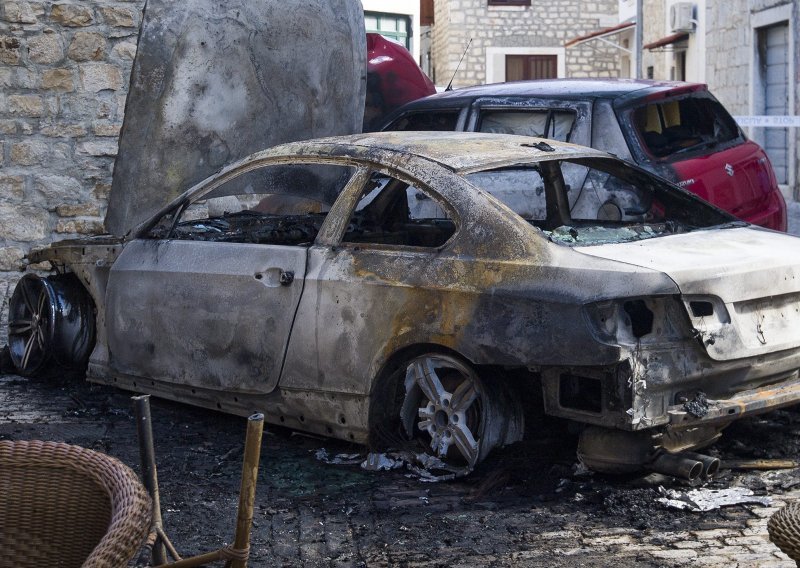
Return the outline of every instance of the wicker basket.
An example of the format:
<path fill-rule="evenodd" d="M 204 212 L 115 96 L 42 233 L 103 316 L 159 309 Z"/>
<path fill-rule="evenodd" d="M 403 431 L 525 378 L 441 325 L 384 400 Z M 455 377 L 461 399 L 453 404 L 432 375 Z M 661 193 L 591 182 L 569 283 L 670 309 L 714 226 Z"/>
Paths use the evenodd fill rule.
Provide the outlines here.
<path fill-rule="evenodd" d="M 773 514 L 768 523 L 768 532 L 771 541 L 794 561 L 800 568 L 800 502 L 792 502 Z"/>
<path fill-rule="evenodd" d="M 62 443 L 34 441 L 0 441 L 0 559 L 0 568 L 51 567 L 124 567 L 136 553 L 149 528 L 151 511 L 150 498 L 132 470 L 117 460 L 101 453 Z"/>

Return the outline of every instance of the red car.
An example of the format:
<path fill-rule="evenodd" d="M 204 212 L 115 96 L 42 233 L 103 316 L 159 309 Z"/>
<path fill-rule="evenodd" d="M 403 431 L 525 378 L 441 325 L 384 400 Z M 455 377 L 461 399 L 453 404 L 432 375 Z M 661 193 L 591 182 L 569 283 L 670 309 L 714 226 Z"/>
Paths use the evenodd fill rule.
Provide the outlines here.
<path fill-rule="evenodd" d="M 750 223 L 781 231 L 787 230 L 786 205 L 767 155 L 759 145 L 748 139 L 730 115 L 702 84 L 632 80 L 562 80 L 523 81 L 471 87 L 437 94 L 407 104 L 388 118 L 384 130 L 451 130 L 518 134 L 550 138 L 589 146 L 615 154 L 684 187 L 721 208 Z M 598 218 L 625 216 L 624 205 L 609 202 L 598 211 Z M 566 181 L 581 189 L 584 183 L 578 178 Z"/>

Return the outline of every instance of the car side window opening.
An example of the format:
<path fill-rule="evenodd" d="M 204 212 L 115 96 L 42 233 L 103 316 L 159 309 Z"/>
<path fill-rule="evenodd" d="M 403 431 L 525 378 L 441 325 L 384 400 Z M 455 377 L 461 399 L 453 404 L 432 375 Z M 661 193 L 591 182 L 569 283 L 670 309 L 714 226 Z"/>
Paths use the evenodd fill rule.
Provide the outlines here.
<path fill-rule="evenodd" d="M 607 242 L 620 242 L 689 231 L 735 222 L 735 218 L 703 202 L 690 193 L 612 160 L 598 159 L 575 159 L 516 166 L 473 173 L 466 176 L 470 182 L 491 194 L 532 224 L 543 230 L 554 241 L 563 244 L 599 244 Z M 580 186 L 569 186 L 569 178 L 581 180 Z"/>
<path fill-rule="evenodd" d="M 310 164 L 282 164 L 266 166 L 243 174 L 222 184 L 211 192 L 181 208 L 175 214 L 166 216 L 150 230 L 147 238 L 223 242 L 309 246 L 315 239 L 331 205 L 356 170 L 349 166 Z"/>
<path fill-rule="evenodd" d="M 573 132 L 576 116 L 573 111 L 548 109 L 530 110 L 482 110 L 480 115 L 478 132 L 513 134 L 553 139 L 558 141 L 569 142 Z"/>
<path fill-rule="evenodd" d="M 643 105 L 633 110 L 633 125 L 646 151 L 656 158 L 663 158 L 695 150 L 706 149 L 737 139 L 739 135 L 739 131 L 734 121 L 721 105 L 713 99 L 707 98 L 692 97 Z"/>
<path fill-rule="evenodd" d="M 383 129 L 385 131 L 455 131 L 461 110 L 439 110 L 434 112 L 427 111 L 421 112 L 410 112 L 400 117 Z"/>
<path fill-rule="evenodd" d="M 434 248 L 444 245 L 455 232 L 455 222 L 445 207 L 427 191 L 400 179 L 374 171 L 365 186 L 343 238 L 343 242 Z"/>

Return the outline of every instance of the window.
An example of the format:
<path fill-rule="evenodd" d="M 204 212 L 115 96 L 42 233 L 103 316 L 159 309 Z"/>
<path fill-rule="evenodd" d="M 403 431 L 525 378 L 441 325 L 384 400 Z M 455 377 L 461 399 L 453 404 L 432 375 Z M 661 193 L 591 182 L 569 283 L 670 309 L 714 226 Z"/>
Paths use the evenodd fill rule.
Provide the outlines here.
<path fill-rule="evenodd" d="M 366 185 L 343 239 L 344 242 L 419 247 L 438 247 L 446 243 L 455 232 L 455 224 L 449 211 L 426 191 L 399 179 L 379 173 L 374 173 Z"/>
<path fill-rule="evenodd" d="M 643 105 L 633 111 L 633 125 L 646 151 L 655 158 L 665 158 L 711 148 L 738 138 L 739 131 L 734 121 L 719 103 L 711 98 L 691 97 L 681 99 Z"/>
<path fill-rule="evenodd" d="M 442 110 L 433 112 L 413 112 L 405 114 L 390 124 L 383 130 L 390 131 L 455 131 L 459 116 L 460 111 L 456 110 Z"/>
<path fill-rule="evenodd" d="M 593 158 L 542 162 L 478 172 L 466 175 L 470 182 L 491 194 L 532 224 L 544 230 L 553 242 L 571 245 L 586 245 L 630 241 L 689 231 L 733 221 L 733 217 L 708 206 L 690 193 L 677 189 L 648 174 L 634 170 L 622 163 L 612 160 Z"/>
<path fill-rule="evenodd" d="M 575 122 L 575 113 L 570 111 L 542 109 L 534 110 L 513 111 L 505 110 L 486 110 L 481 112 L 478 131 L 482 132 L 512 134 L 548 138 L 566 142 L 569 142 Z"/>
<path fill-rule="evenodd" d="M 540 55 L 506 55 L 506 81 L 532 80 L 557 78 L 558 68 L 558 59 L 557 55 Z"/>
<path fill-rule="evenodd" d="M 531 6 L 531 0 L 488 0 L 488 6 Z"/>
<path fill-rule="evenodd" d="M 534 222 L 546 220 L 546 206 L 545 183 L 541 173 L 537 166 L 519 167 L 479 172 L 467 175 L 469 181 L 494 196 L 526 220 Z"/>
<path fill-rule="evenodd" d="M 366 33 L 376 33 L 391 41 L 400 45 L 411 51 L 411 20 L 409 16 L 405 15 L 371 12 L 365 12 L 364 14 Z"/>
<path fill-rule="evenodd" d="M 434 17 L 434 0 L 421 0 L 420 5 L 420 26 L 427 26 L 434 25 L 435 22 Z"/>
<path fill-rule="evenodd" d="M 308 246 L 314 241 L 331 205 L 354 173 L 354 168 L 349 166 L 315 165 L 275 165 L 267 166 L 239 175 L 161 219 L 149 233 L 149 238 L 205 241 Z"/>

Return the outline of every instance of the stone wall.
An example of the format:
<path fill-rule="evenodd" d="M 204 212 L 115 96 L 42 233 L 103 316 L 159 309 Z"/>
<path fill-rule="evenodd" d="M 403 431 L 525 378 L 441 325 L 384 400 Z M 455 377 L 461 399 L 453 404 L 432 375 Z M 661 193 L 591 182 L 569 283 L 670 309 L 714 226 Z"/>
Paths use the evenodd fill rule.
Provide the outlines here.
<path fill-rule="evenodd" d="M 6 306 L 13 286 L 26 266 L 25 254 L 30 248 L 61 239 L 101 232 L 131 67 L 135 51 L 143 0 L 124 1 L 36 2 L 5 0 L 0 5 L 0 183 L 0 298 L 3 302 L 0 320 L 0 345 L 4 344 Z"/>
<path fill-rule="evenodd" d="M 706 9 L 707 34 L 706 41 L 706 54 L 707 62 L 706 77 L 709 87 L 722 104 L 734 115 L 749 115 L 751 72 L 750 67 L 752 45 L 749 0 L 726 0 L 708 2 Z"/>
<path fill-rule="evenodd" d="M 486 48 L 491 47 L 517 47 L 562 48 L 567 41 L 615 23 L 618 6 L 616 0 L 553 0 L 549 2 L 533 1 L 529 7 L 509 6 L 489 6 L 487 0 L 435 0 L 435 22 L 432 33 L 432 56 L 436 85 L 447 85 L 470 38 L 473 40 L 469 50 L 453 83 L 454 86 L 464 86 L 486 82 Z M 619 72 L 619 51 L 598 42 L 566 49 L 566 76 L 571 77 L 617 77 Z"/>
<path fill-rule="evenodd" d="M 793 23 L 794 43 L 793 63 L 795 70 L 795 77 L 788 79 L 795 84 L 794 108 L 789 109 L 790 114 L 800 115 L 800 26 L 800 2 L 796 0 L 709 0 L 706 9 L 707 33 L 706 46 L 707 82 L 711 91 L 733 115 L 750 115 L 757 103 L 751 100 L 754 77 L 753 63 L 756 38 L 753 29 L 753 19 L 766 10 L 791 4 L 791 19 Z M 800 129 L 788 129 L 790 146 L 795 152 L 793 168 L 796 176 L 800 173 Z M 800 188 L 796 179 L 790 177 L 786 197 L 796 200 L 800 199 Z M 751 128 L 747 131 L 756 142 L 763 143 L 763 129 Z"/>
<path fill-rule="evenodd" d="M 667 9 L 665 0 L 644 0 L 643 5 L 644 20 L 643 33 L 643 45 L 659 40 L 668 35 L 667 28 Z M 644 50 L 642 57 L 642 77 L 646 79 L 648 67 L 653 67 L 653 78 L 657 80 L 670 80 L 670 68 L 667 55 L 663 51 L 654 51 Z"/>

